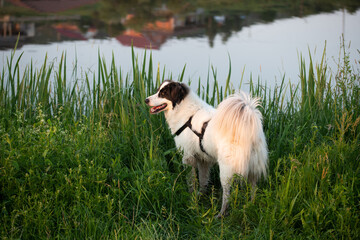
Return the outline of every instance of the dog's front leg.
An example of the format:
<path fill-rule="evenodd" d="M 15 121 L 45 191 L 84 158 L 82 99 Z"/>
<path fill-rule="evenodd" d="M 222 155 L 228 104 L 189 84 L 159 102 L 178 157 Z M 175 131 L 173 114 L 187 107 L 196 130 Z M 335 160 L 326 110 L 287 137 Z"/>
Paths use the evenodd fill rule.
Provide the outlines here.
<path fill-rule="evenodd" d="M 188 179 L 189 192 L 191 193 L 195 190 L 196 180 L 196 169 L 197 161 L 195 157 L 191 156 L 184 156 L 182 162 L 187 165 L 191 166 L 192 168 L 189 174 Z"/>
<path fill-rule="evenodd" d="M 193 165 L 190 173 L 188 179 L 189 192 L 191 193 L 195 191 L 196 187 L 196 169 Z"/>
<path fill-rule="evenodd" d="M 206 161 L 200 160 L 201 161 L 197 161 L 197 165 L 199 173 L 199 178 L 200 192 L 204 194 L 206 191 L 210 175 L 210 169 L 212 165 L 212 164 Z"/>

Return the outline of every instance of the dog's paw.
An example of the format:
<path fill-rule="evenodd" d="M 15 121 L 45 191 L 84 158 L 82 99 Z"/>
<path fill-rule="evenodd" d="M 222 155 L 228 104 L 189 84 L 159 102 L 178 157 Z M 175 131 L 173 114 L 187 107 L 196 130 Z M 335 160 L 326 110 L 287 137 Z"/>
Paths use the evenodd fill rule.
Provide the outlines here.
<path fill-rule="evenodd" d="M 202 195 L 207 195 L 208 191 L 208 190 L 207 186 L 203 187 L 200 187 L 200 190 L 199 190 Z"/>
<path fill-rule="evenodd" d="M 216 215 L 215 218 L 217 219 L 221 219 L 225 217 L 226 216 L 220 213 Z"/>
<path fill-rule="evenodd" d="M 221 212 L 215 216 L 216 219 L 220 219 L 224 218 L 229 215 L 228 211 L 223 212 L 219 211 Z"/>

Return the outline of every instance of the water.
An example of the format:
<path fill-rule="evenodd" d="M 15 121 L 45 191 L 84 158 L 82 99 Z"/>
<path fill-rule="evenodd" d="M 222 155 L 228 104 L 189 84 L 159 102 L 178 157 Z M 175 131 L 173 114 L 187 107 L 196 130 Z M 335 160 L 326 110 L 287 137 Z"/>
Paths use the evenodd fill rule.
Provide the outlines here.
<path fill-rule="evenodd" d="M 131 42 L 133 41 L 135 52 L 142 61 L 146 48 L 151 50 L 155 72 L 159 66 L 161 72 L 165 69 L 166 77 L 177 79 L 186 64 L 185 81 L 206 81 L 208 74 L 213 80 L 212 69 L 216 71 L 218 80 L 223 84 L 227 77 L 231 60 L 231 81 L 234 86 L 238 87 L 243 74 L 245 83 L 251 78 L 256 81 L 259 79 L 271 87 L 280 82 L 283 77 L 294 84 L 298 82 L 300 52 L 306 60 L 310 51 L 315 62 L 319 62 L 326 43 L 326 54 L 329 66 L 335 71 L 340 49 L 341 38 L 343 35 L 347 44 L 351 43 L 349 49 L 352 63 L 360 57 L 356 49 L 360 49 L 360 10 L 333 10 L 301 16 L 295 16 L 282 10 L 258 12 L 221 10 L 215 11 L 200 7 L 195 7 L 180 14 L 173 11 L 169 6 L 163 4 L 153 10 L 157 15 L 150 20 L 143 16 L 137 21 L 136 16 L 141 14 L 133 6 L 123 11 L 122 15 L 116 23 L 93 23 L 97 19 L 82 16 L 91 10 L 84 9 L 67 10 L 66 14 L 59 13 L 43 15 L 48 10 L 38 7 L 37 12 L 44 11 L 38 16 L 19 16 L 13 20 L 12 37 L 2 29 L 0 52 L 0 66 L 5 66 L 6 58 L 10 56 L 17 32 L 14 26 L 18 23 L 22 36 L 16 56 L 23 52 L 21 63 L 23 70 L 31 61 L 39 67 L 43 64 L 46 52 L 50 61 L 59 62 L 62 53 L 66 51 L 68 75 L 71 75 L 71 68 L 76 62 L 80 72 L 77 77 L 82 79 L 85 72 L 96 72 L 99 52 L 109 65 L 114 54 L 116 66 L 121 67 L 123 73 L 131 73 Z M 242 87 L 247 90 L 246 84 Z"/>

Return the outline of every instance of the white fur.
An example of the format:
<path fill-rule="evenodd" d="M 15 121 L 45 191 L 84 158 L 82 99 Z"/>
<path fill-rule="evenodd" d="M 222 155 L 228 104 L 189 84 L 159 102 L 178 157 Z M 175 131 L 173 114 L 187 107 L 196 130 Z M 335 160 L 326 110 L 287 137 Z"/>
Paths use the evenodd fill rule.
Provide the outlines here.
<path fill-rule="evenodd" d="M 175 136 L 175 142 L 177 147 L 183 151 L 183 163 L 193 166 L 193 173 L 195 173 L 195 168 L 198 168 L 199 172 L 200 191 L 205 190 L 208 180 L 210 167 L 217 162 L 220 170 L 220 178 L 223 189 L 222 207 L 219 216 L 224 215 L 227 207 L 230 190 L 231 179 L 234 174 L 239 174 L 250 182 L 254 187 L 261 176 L 266 177 L 267 173 L 268 150 L 262 126 L 262 117 L 260 111 L 256 108 L 259 104 L 259 99 L 253 98 L 242 92 L 238 94 L 230 96 L 219 104 L 218 108 L 215 109 L 203 101 L 194 93 L 191 90 L 186 97 L 178 104 L 173 108 L 172 102 L 164 98 L 159 97 L 159 92 L 147 98 L 148 106 L 157 106 L 167 102 L 168 106 L 164 110 L 166 119 L 172 134 L 182 127 L 189 119 L 192 115 L 192 129 L 186 128 L 179 136 Z M 201 150 L 198 136 L 194 134 L 193 130 L 200 132 L 204 122 L 209 121 L 208 125 L 205 132 L 202 143 L 206 153 Z M 169 83 L 165 81 L 160 88 L 159 91 Z"/>

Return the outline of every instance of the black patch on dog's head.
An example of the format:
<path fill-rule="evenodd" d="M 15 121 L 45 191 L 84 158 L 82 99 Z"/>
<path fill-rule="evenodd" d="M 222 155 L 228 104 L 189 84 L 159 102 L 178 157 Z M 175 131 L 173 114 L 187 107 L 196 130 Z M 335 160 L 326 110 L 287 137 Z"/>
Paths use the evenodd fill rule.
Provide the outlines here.
<path fill-rule="evenodd" d="M 165 98 L 172 102 L 173 108 L 178 104 L 186 97 L 189 92 L 189 88 L 184 84 L 183 83 L 175 82 L 170 80 L 166 80 L 166 82 L 170 82 L 160 90 L 158 96 L 161 98 Z"/>

